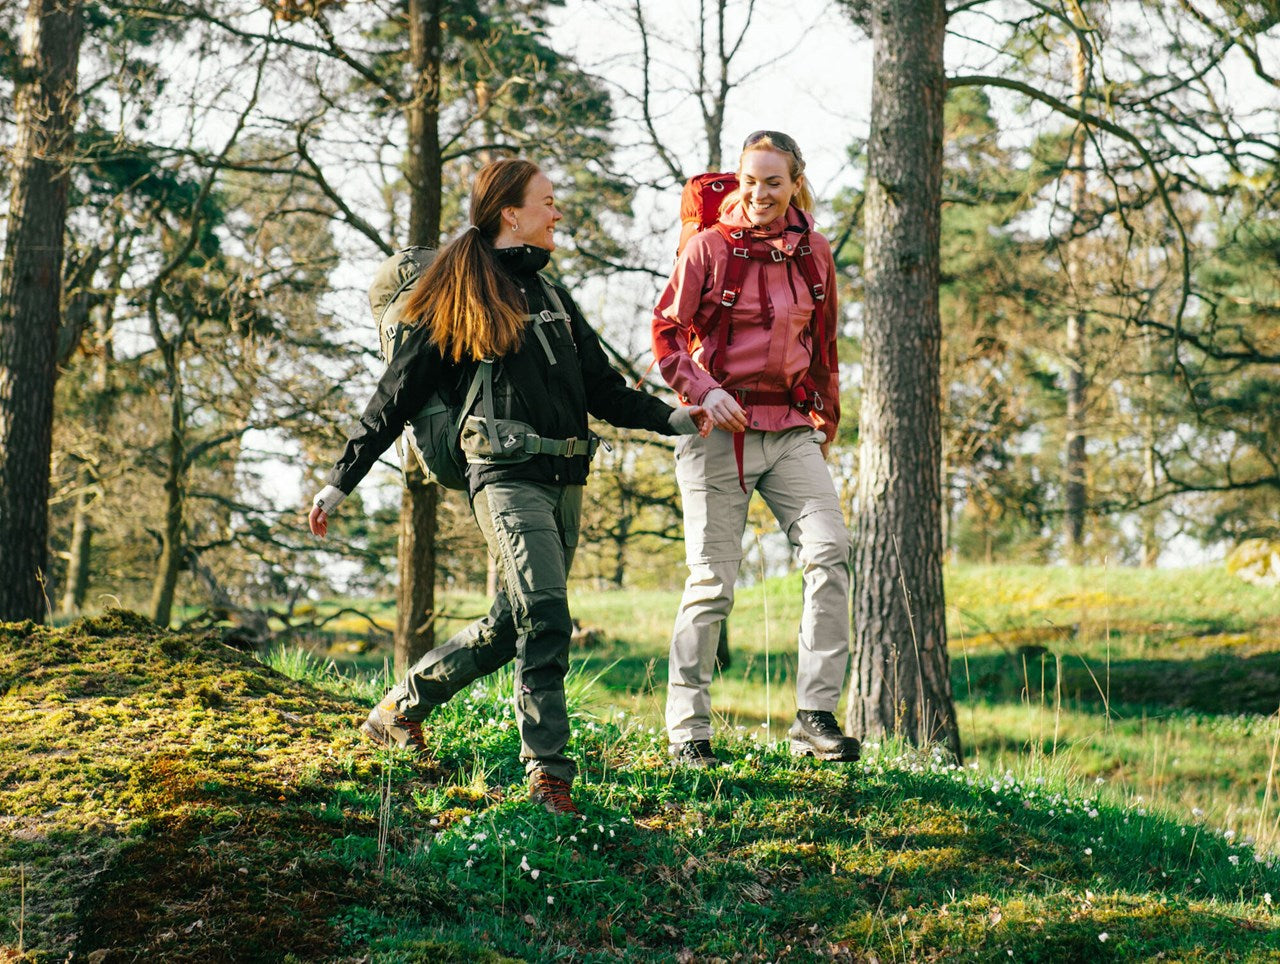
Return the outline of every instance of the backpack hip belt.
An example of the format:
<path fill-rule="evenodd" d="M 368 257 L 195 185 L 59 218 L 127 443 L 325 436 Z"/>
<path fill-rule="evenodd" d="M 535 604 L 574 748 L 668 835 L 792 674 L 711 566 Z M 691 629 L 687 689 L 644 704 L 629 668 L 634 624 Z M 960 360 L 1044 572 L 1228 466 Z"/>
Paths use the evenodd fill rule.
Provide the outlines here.
<path fill-rule="evenodd" d="M 803 383 L 788 391 L 778 391 L 735 389 L 728 389 L 741 406 L 758 405 L 785 405 L 806 413 L 811 410 L 822 411 L 824 406 L 820 394 L 809 385 Z"/>

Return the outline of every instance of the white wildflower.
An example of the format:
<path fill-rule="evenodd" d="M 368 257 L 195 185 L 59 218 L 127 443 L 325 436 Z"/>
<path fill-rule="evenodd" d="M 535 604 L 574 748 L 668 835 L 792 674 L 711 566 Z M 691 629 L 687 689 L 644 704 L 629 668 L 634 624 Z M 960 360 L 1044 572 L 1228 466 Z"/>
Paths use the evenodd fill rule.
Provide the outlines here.
<path fill-rule="evenodd" d="M 527 855 L 522 857 L 519 867 L 520 870 L 527 872 L 531 869 L 528 860 Z"/>
<path fill-rule="evenodd" d="M 1109 934 L 1106 932 L 1101 932 L 1098 936 L 1099 941 L 1105 943 L 1109 938 Z"/>

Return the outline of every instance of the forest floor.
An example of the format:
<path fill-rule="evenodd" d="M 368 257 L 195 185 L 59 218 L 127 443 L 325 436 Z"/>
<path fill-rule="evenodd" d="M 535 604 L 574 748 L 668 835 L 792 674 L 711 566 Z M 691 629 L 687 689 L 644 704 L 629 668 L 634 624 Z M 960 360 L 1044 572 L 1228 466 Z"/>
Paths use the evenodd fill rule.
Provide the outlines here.
<path fill-rule="evenodd" d="M 780 738 L 793 713 L 794 627 L 799 586 L 789 577 L 742 590 L 732 623 L 732 664 L 716 684 L 717 750 L 731 762 L 717 771 L 672 770 L 661 731 L 662 655 L 674 594 L 580 594 L 574 611 L 596 631 L 594 647 L 577 651 L 569 683 L 581 777 L 574 790 L 585 820 L 550 817 L 527 802 L 505 672 L 462 694 L 431 718 L 432 762 L 415 761 L 362 743 L 355 728 L 383 687 L 378 674 L 309 649 L 279 649 L 263 660 L 224 645 L 217 634 L 174 633 L 120 610 L 58 628 L 0 624 L 0 960 L 179 961 L 700 960 L 1274 960 L 1280 957 L 1280 866 L 1275 862 L 1280 638 L 1275 591 L 1246 586 L 1217 571 L 1170 574 L 973 567 L 948 573 L 952 667 L 966 761 L 889 742 L 868 746 L 857 765 L 793 761 Z"/>

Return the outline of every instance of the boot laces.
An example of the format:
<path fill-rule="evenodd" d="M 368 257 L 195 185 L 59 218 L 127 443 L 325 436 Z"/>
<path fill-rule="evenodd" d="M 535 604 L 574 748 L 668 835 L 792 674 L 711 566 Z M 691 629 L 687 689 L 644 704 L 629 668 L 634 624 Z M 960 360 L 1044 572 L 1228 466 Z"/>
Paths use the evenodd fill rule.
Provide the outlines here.
<path fill-rule="evenodd" d="M 413 721 L 398 715 L 394 719 L 395 725 L 406 732 L 408 736 L 407 745 L 420 752 L 425 752 L 427 747 L 421 721 Z"/>
<path fill-rule="evenodd" d="M 537 802 L 541 803 L 553 813 L 578 815 L 580 812 L 572 800 L 570 794 L 570 783 L 545 774 L 541 774 L 534 779 L 532 795 Z"/>
<path fill-rule="evenodd" d="M 828 711 L 808 711 L 808 716 L 811 727 L 823 736 L 838 737 L 844 736 L 835 719 L 834 714 Z"/>

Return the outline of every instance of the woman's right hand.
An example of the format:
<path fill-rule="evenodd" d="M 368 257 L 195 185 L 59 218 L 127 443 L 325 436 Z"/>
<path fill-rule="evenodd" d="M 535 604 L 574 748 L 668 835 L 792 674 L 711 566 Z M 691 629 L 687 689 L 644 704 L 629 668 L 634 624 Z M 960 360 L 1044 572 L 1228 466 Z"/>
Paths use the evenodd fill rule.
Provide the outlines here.
<path fill-rule="evenodd" d="M 716 427 L 734 433 L 744 431 L 748 425 L 746 413 L 730 393 L 721 388 L 716 388 L 707 393 L 702 402 L 702 406 L 711 417 Z"/>
<path fill-rule="evenodd" d="M 309 517 L 310 530 L 312 534 L 323 538 L 327 533 L 327 513 L 318 505 L 312 508 Z"/>

